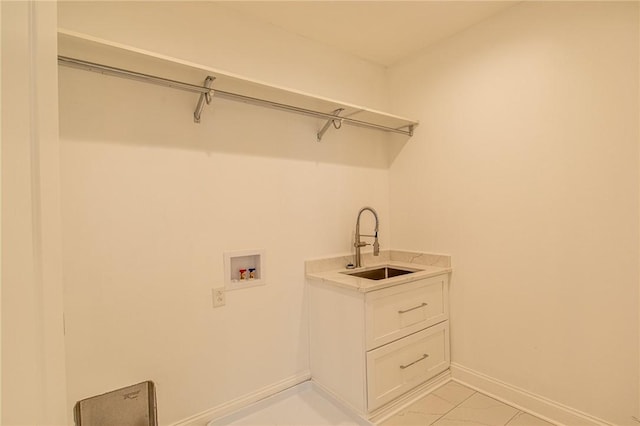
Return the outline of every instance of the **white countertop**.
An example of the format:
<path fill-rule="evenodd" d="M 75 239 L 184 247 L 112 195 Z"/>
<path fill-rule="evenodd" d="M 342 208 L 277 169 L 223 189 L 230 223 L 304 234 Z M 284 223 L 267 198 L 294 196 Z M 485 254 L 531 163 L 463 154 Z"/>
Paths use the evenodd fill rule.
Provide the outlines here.
<path fill-rule="evenodd" d="M 398 285 L 418 280 L 452 272 L 450 256 L 406 251 L 381 251 L 380 256 L 375 257 L 371 253 L 363 254 L 363 267 L 355 269 L 347 269 L 346 265 L 353 261 L 353 256 L 342 256 L 324 259 L 312 260 L 305 262 L 306 278 L 312 280 L 360 292 L 368 292 Z M 388 266 L 413 270 L 417 272 L 381 280 L 373 280 L 345 274 L 372 269 L 381 266 Z"/>

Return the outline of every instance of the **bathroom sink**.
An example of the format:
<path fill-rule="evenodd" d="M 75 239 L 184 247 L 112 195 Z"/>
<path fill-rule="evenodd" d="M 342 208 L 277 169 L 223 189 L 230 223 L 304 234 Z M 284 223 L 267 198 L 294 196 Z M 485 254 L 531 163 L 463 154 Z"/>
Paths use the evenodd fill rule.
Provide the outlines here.
<path fill-rule="evenodd" d="M 375 280 L 381 280 L 412 273 L 417 272 L 416 270 L 404 269 L 395 267 L 387 266 L 372 269 L 354 272 L 341 272 L 344 274 L 366 279 Z"/>

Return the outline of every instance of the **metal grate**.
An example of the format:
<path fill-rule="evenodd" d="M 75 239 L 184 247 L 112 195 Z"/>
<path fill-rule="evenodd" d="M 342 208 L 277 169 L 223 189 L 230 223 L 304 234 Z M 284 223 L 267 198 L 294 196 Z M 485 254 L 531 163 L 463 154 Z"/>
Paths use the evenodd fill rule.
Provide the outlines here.
<path fill-rule="evenodd" d="M 151 380 L 130 386 L 78 401 L 74 408 L 75 426 L 157 426 L 157 413 L 155 385 Z"/>

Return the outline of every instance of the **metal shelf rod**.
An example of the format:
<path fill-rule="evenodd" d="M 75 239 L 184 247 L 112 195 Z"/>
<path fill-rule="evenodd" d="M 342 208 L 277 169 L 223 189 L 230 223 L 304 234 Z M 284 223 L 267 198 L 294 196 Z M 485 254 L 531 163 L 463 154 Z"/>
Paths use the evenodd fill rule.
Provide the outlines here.
<path fill-rule="evenodd" d="M 58 56 L 58 64 L 65 66 L 117 77 L 124 78 L 181 90 L 197 93 L 209 93 L 211 89 L 205 87 L 182 82 L 146 74 L 104 65 L 63 56 Z"/>
<path fill-rule="evenodd" d="M 65 66 L 128 79 L 201 94 L 212 94 L 213 96 L 236 101 L 300 114 L 312 117 L 330 120 L 336 119 L 335 114 L 321 112 L 267 100 L 201 86 L 128 70 L 90 62 L 78 59 L 58 55 L 58 64 Z M 412 136 L 414 124 L 394 128 L 346 117 L 339 117 L 340 121 L 350 125 Z"/>

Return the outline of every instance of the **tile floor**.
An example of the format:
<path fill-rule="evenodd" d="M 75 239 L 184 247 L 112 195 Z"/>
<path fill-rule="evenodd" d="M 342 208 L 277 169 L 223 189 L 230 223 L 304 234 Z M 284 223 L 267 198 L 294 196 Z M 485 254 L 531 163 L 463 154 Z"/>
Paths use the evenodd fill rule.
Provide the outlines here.
<path fill-rule="evenodd" d="M 515 426 L 553 426 L 552 424 L 496 400 L 456 382 L 450 381 L 377 426 Z"/>
<path fill-rule="evenodd" d="M 456 382 L 450 381 L 383 422 L 376 426 L 553 426 L 552 424 L 496 400 Z M 222 418 L 210 422 L 208 426 L 365 426 L 372 424 L 337 404 L 318 389 L 310 382 L 305 382 Z"/>

